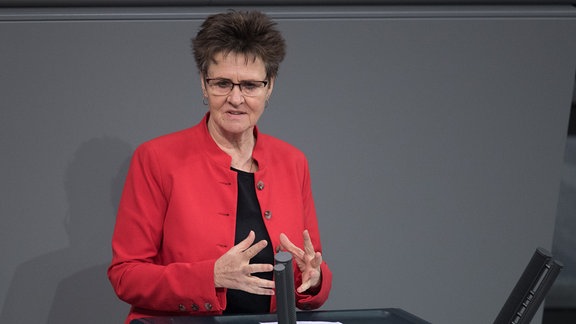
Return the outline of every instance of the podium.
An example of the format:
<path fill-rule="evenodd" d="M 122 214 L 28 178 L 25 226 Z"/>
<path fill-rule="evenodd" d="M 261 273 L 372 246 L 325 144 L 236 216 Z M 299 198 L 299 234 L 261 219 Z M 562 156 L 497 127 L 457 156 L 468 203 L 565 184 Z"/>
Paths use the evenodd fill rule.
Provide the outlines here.
<path fill-rule="evenodd" d="M 399 308 L 384 308 L 382 309 L 348 310 L 318 311 L 307 311 L 297 312 L 297 321 L 316 321 L 339 322 L 343 324 L 370 324 L 374 323 L 385 324 L 431 324 L 422 319 Z M 242 315 L 230 315 L 208 316 L 204 317 L 198 316 L 151 317 L 132 320 L 129 324 L 220 324 L 224 323 L 235 324 L 257 324 L 263 322 L 277 322 L 277 314 L 270 313 L 268 314 Z"/>

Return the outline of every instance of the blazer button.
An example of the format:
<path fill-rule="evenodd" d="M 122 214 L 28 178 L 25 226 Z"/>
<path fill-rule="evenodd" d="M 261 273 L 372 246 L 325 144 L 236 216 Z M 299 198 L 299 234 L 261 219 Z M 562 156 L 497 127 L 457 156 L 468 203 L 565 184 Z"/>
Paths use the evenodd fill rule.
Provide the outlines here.
<path fill-rule="evenodd" d="M 267 209 L 264 213 L 264 217 L 269 220 L 269 218 L 270 220 L 272 216 L 272 212 L 268 210 Z"/>
<path fill-rule="evenodd" d="M 205 304 L 206 311 L 207 309 L 208 311 L 212 310 L 212 306 L 211 303 L 207 302 Z"/>
<path fill-rule="evenodd" d="M 180 311 L 186 311 L 186 307 L 182 304 L 181 305 L 180 303 L 178 307 Z"/>
<path fill-rule="evenodd" d="M 193 304 L 192 306 L 191 304 L 191 309 L 194 311 L 199 311 L 199 306 L 197 304 Z"/>
<path fill-rule="evenodd" d="M 263 181 L 258 181 L 257 185 L 257 189 L 261 191 L 262 190 L 263 190 L 265 186 Z"/>

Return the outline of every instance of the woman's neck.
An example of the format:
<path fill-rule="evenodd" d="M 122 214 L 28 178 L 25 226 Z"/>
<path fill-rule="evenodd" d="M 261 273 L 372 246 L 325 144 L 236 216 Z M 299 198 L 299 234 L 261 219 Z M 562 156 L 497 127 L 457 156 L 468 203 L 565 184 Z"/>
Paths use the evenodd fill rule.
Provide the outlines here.
<path fill-rule="evenodd" d="M 242 171 L 251 172 L 255 171 L 255 163 L 252 158 L 252 154 L 255 143 L 255 138 L 252 131 L 241 133 L 243 134 L 228 134 L 220 132 L 213 127 L 208 122 L 208 129 L 211 136 L 221 150 L 231 156 L 231 167 Z"/>

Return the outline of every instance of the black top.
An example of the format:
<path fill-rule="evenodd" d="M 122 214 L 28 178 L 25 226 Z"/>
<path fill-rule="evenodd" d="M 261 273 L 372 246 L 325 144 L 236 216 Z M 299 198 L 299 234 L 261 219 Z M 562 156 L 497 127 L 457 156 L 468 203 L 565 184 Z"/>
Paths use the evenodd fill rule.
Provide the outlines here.
<path fill-rule="evenodd" d="M 254 182 L 254 174 L 245 172 L 231 168 L 238 173 L 238 197 L 237 216 L 235 236 L 235 245 L 245 239 L 252 229 L 256 234 L 255 242 L 262 240 L 267 240 L 269 244 L 261 252 L 251 259 L 250 263 L 254 263 L 273 264 L 274 255 L 271 241 L 263 220 L 261 210 L 257 199 Z M 239 314 L 266 313 L 270 312 L 270 296 L 251 294 L 240 290 L 228 289 L 226 294 L 227 304 L 224 314 Z M 273 276 L 272 272 L 265 273 L 256 273 L 252 275 L 272 281 Z"/>

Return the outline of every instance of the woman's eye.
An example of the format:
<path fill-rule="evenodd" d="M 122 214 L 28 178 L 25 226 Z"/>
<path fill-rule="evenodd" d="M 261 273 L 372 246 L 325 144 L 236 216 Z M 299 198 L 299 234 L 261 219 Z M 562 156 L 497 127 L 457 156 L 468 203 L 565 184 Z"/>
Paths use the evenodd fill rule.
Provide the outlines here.
<path fill-rule="evenodd" d="M 221 81 L 216 82 L 216 86 L 220 87 L 221 88 L 230 88 L 232 83 L 229 81 L 223 80 L 219 80 Z"/>
<path fill-rule="evenodd" d="M 253 90 L 259 86 L 256 83 L 252 82 L 243 82 L 241 87 L 247 90 Z"/>

